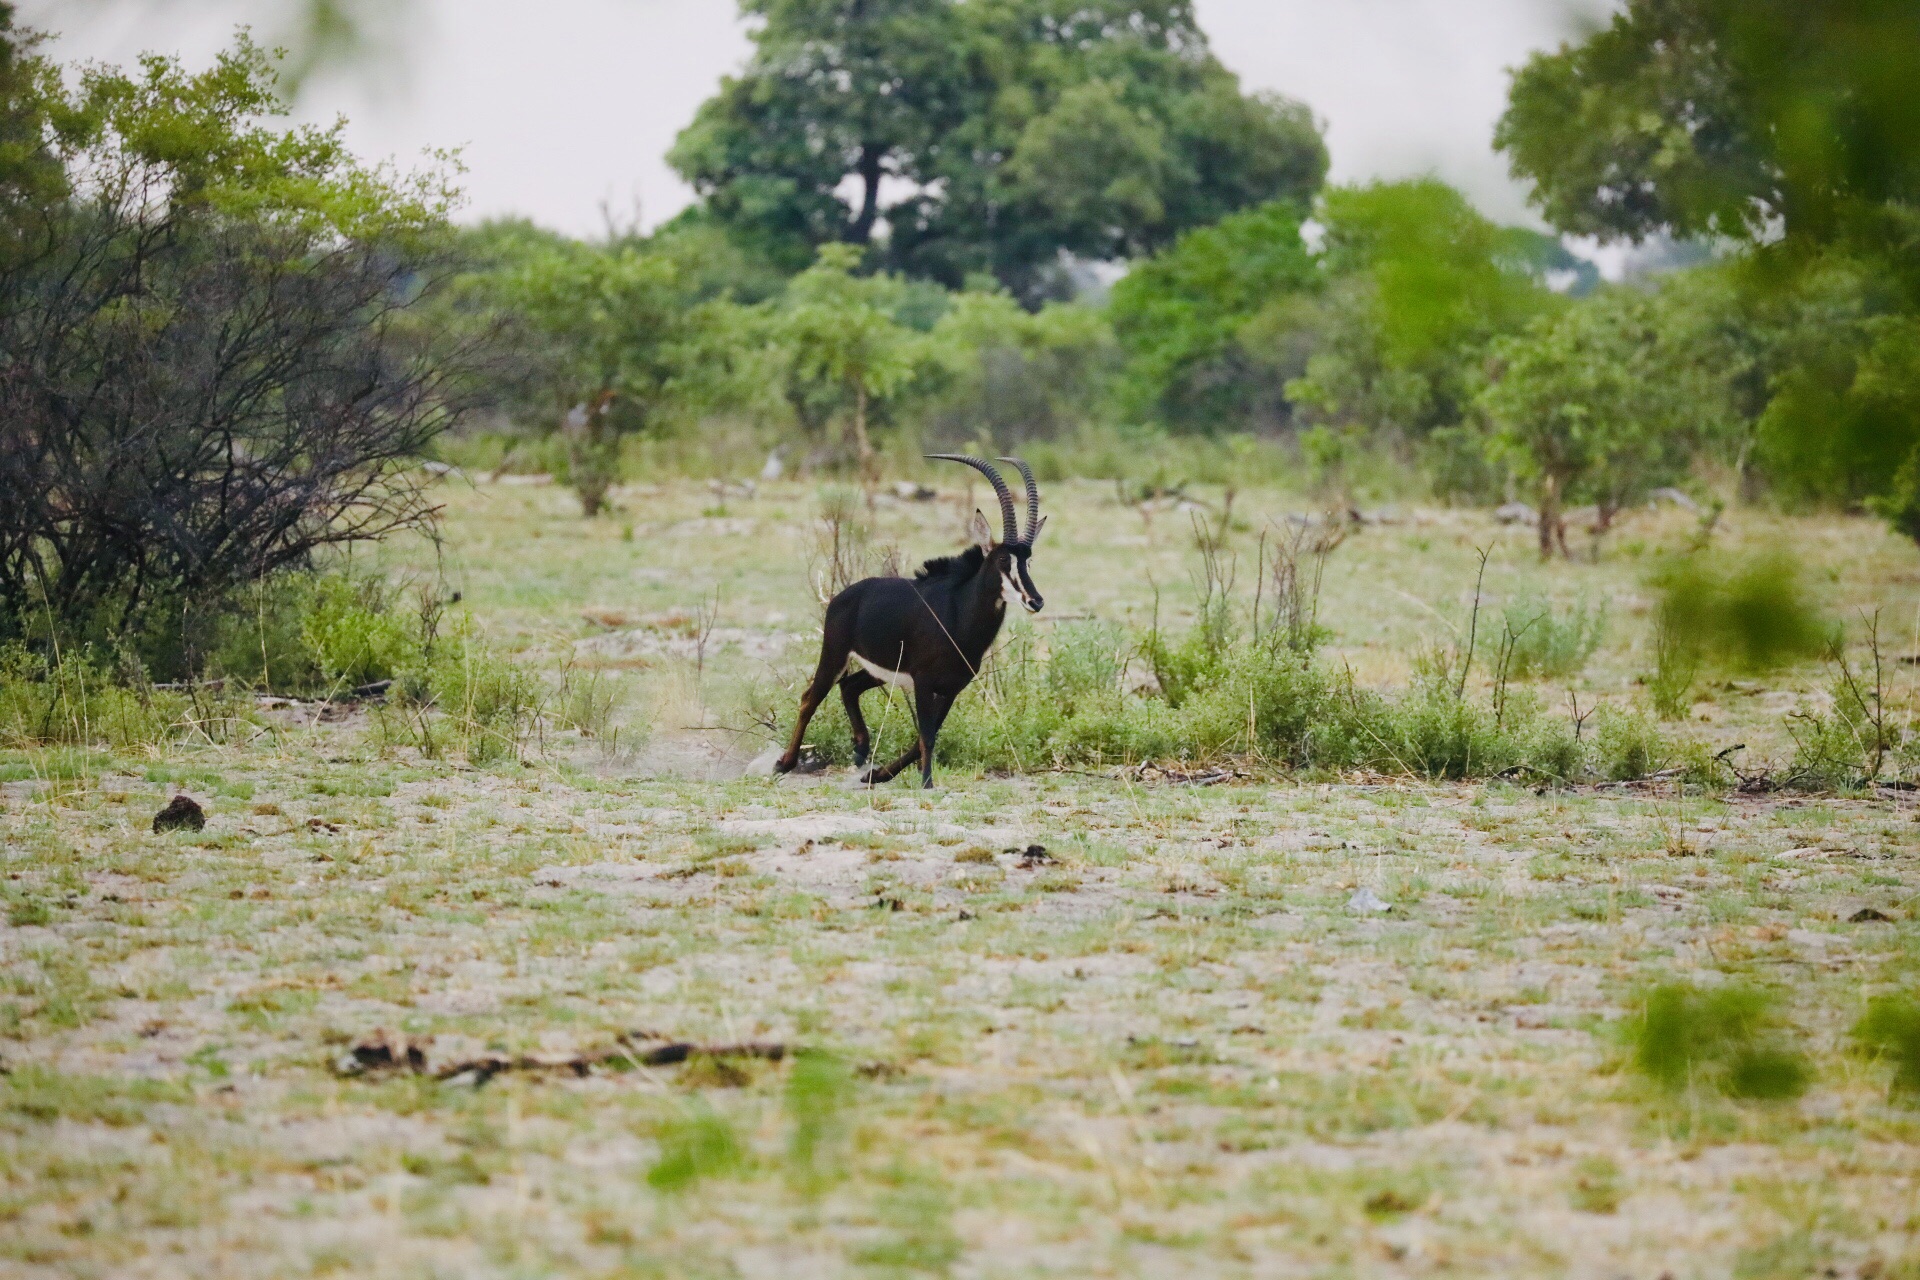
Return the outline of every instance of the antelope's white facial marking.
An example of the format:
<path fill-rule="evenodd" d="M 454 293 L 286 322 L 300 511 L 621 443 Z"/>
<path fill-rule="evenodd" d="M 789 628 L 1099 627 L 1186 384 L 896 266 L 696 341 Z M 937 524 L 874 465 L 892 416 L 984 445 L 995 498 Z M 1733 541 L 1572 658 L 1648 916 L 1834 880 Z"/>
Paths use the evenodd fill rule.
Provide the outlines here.
<path fill-rule="evenodd" d="M 1014 569 L 1002 569 L 1002 598 L 1005 603 L 1018 606 L 1030 613 L 1037 613 L 1042 609 L 1042 603 L 1035 594 L 1031 594 L 1022 587 L 1019 579 L 1026 575 L 1017 565 Z"/>
<path fill-rule="evenodd" d="M 915 684 L 913 677 L 906 673 L 885 668 L 869 660 L 856 652 L 851 655 L 856 663 L 885 684 L 910 692 L 914 690 Z"/>

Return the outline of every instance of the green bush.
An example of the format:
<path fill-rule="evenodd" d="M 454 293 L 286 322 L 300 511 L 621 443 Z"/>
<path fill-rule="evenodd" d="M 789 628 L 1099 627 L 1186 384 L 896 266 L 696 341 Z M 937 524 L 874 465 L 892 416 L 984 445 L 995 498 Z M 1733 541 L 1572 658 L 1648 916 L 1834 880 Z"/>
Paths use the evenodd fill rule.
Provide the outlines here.
<path fill-rule="evenodd" d="M 1197 755 L 1210 758 L 1244 751 L 1277 764 L 1300 769 L 1349 767 L 1367 760 L 1381 706 L 1377 697 L 1358 690 L 1347 673 L 1335 673 L 1311 654 L 1289 648 L 1278 633 L 1226 651 L 1218 677 L 1168 728 L 1172 739 Z"/>
<path fill-rule="evenodd" d="M 383 580 L 338 573 L 288 575 L 257 586 L 246 610 L 229 619 L 214 665 L 221 673 L 281 693 L 334 697 L 381 681 L 393 681 L 389 705 L 380 711 L 380 723 L 389 740 L 414 745 L 431 756 L 455 746 L 475 765 L 515 756 L 534 730 L 549 699 L 546 685 L 536 674 L 494 650 L 464 614 L 447 636 L 440 636 L 440 597 L 423 591 L 416 605 Z M 561 677 L 555 721 L 599 737 L 611 732 L 615 698 L 602 676 L 569 671 Z"/>
<path fill-rule="evenodd" d="M 1655 669 L 1645 677 L 1645 683 L 1652 706 L 1661 719 L 1670 721 L 1685 719 L 1691 710 L 1693 688 L 1701 670 L 1702 658 L 1699 647 L 1685 638 L 1669 620 L 1657 617 L 1654 626 L 1653 644 L 1655 655 Z"/>
<path fill-rule="evenodd" d="M 1445 681 L 1420 679 L 1408 693 L 1389 702 L 1378 733 L 1384 760 L 1402 771 L 1432 778 L 1459 779 L 1497 774 L 1529 762 L 1523 759 L 1518 733 L 1497 721 L 1490 710 L 1459 694 Z"/>
<path fill-rule="evenodd" d="M 1787 1029 L 1775 1015 L 1773 998 L 1761 989 L 1731 984 L 1705 990 L 1683 983 L 1667 983 L 1646 991 L 1621 1027 L 1633 1069 L 1666 1092 L 1709 1087 L 1735 1099 L 1782 1100 L 1799 1096 L 1811 1082 L 1812 1071 L 1804 1056 L 1787 1041 Z"/>
<path fill-rule="evenodd" d="M 855 1080 L 846 1063 L 834 1054 L 808 1049 L 797 1053 L 784 1090 L 784 1106 L 792 1125 L 788 1148 L 791 1175 L 804 1188 L 817 1188 L 832 1167 L 824 1158 L 844 1135 L 847 1125 L 845 1112 L 854 1100 Z"/>
<path fill-rule="evenodd" d="M 153 689 L 135 671 L 130 679 L 119 679 L 89 650 L 63 653 L 57 661 L 15 645 L 0 648 L 0 745 L 8 748 L 98 745 L 118 749 L 147 746 L 199 730 L 220 738 L 241 713 L 229 700 L 208 691 L 196 713 L 195 699 L 186 693 Z"/>
<path fill-rule="evenodd" d="M 1594 766 L 1597 772 L 1610 781 L 1629 781 L 1645 777 L 1662 767 L 1669 749 L 1657 727 L 1642 714 L 1609 706 L 1600 708 L 1595 717 L 1596 740 Z"/>
<path fill-rule="evenodd" d="M 1920 1097 L 1920 998 L 1905 993 L 1876 998 L 1870 1002 L 1866 1013 L 1854 1029 L 1855 1042 L 1861 1050 L 1890 1065 L 1893 1070 L 1892 1085 L 1897 1092 Z"/>
<path fill-rule="evenodd" d="M 561 681 L 554 700 L 553 719 L 561 727 L 579 730 L 584 736 L 612 745 L 617 742 L 619 735 L 634 726 L 619 723 L 622 700 L 619 688 L 603 671 L 578 669 L 570 665 L 561 672 Z M 636 745 L 631 734 L 628 745 Z"/>
<path fill-rule="evenodd" d="M 1655 572 L 1651 583 L 1658 597 L 1657 620 L 1663 647 L 1677 666 L 1708 664 L 1735 672 L 1762 673 L 1823 653 L 1832 643 L 1833 631 L 1807 585 L 1801 564 L 1789 552 L 1778 550 L 1742 557 L 1701 552 L 1668 561 Z"/>
<path fill-rule="evenodd" d="M 1120 630 L 1099 624 L 1070 624 L 1055 630 L 1050 655 L 1043 657 L 1032 631 L 1020 630 L 994 655 L 970 697 L 963 698 L 937 744 L 939 762 L 995 770 L 1020 770 L 1072 764 L 1105 764 L 1138 761 L 1166 754 L 1172 743 L 1154 733 L 1154 717 L 1140 698 L 1127 696 L 1119 686 L 1127 649 Z M 911 714 L 903 706 L 901 742 L 912 742 Z"/>
<path fill-rule="evenodd" d="M 1082 623 L 1058 628 L 1046 653 L 1026 628 L 1010 636 L 951 714 L 936 747 L 940 766 L 1012 771 L 1153 761 L 1211 762 L 1244 757 L 1295 770 L 1369 769 L 1414 776 L 1457 779 L 1523 771 L 1555 781 L 1578 781 L 1598 768 L 1609 777 L 1642 776 L 1665 752 L 1656 730 L 1642 718 L 1611 710 L 1601 715 L 1597 742 L 1583 742 L 1565 717 L 1551 715 L 1528 690 L 1511 690 L 1497 708 L 1464 695 L 1441 672 L 1428 672 L 1407 691 L 1391 695 L 1360 689 L 1347 672 L 1288 646 L 1278 630 L 1255 640 L 1228 640 L 1200 625 L 1175 642 L 1150 632 L 1137 647 L 1146 652 L 1159 644 L 1162 689 L 1173 683 L 1180 697 L 1130 692 L 1122 684 L 1129 644 L 1118 627 Z M 874 736 L 873 758 L 884 763 L 907 750 L 916 736 L 909 697 L 870 697 L 864 709 Z M 830 698 L 814 720 L 808 739 L 816 755 L 831 765 L 852 762 L 851 733 L 838 698 Z M 791 711 L 787 692 L 761 701 L 755 718 L 774 727 Z"/>
<path fill-rule="evenodd" d="M 399 686 L 402 704 L 411 703 L 416 725 L 425 726 L 420 745 L 432 755 L 439 745 L 422 713 L 429 707 L 438 712 L 471 764 L 481 765 L 517 755 L 535 727 L 545 703 L 546 688 L 534 673 L 493 649 L 478 633 L 470 617 L 462 617 L 451 634 L 429 652 L 424 670 L 410 674 Z"/>
<path fill-rule="evenodd" d="M 307 696 L 335 696 L 383 680 L 393 679 L 421 664 L 428 628 L 428 610 L 404 610 L 398 591 L 383 580 L 337 572 L 285 574 L 253 586 L 223 623 L 209 669 L 210 674 L 247 681 L 266 691 Z"/>
<path fill-rule="evenodd" d="M 659 1191 L 676 1192 L 686 1190 L 703 1178 L 724 1176 L 739 1167 L 745 1157 L 743 1147 L 729 1122 L 702 1100 L 696 1099 L 687 1104 L 685 1111 L 664 1124 L 659 1136 L 660 1154 L 645 1176 L 648 1185 Z"/>
<path fill-rule="evenodd" d="M 1606 772 L 1604 743 L 1597 751 L 1584 742 L 1575 727 L 1566 718 L 1544 714 L 1536 697 L 1526 690 L 1509 693 L 1510 718 L 1526 727 L 1521 735 L 1523 759 L 1534 773 L 1556 782 L 1577 782 L 1597 767 Z"/>
<path fill-rule="evenodd" d="M 1857 665 L 1837 639 L 1829 654 L 1831 704 L 1824 708 L 1803 706 L 1787 719 L 1795 750 L 1788 778 L 1798 786 L 1837 789 L 1863 787 L 1879 777 L 1888 764 L 1912 766 L 1915 744 L 1906 736 L 1890 702 L 1889 680 L 1881 657 Z M 1877 653 L 1879 643 L 1876 620 L 1873 644 Z"/>
<path fill-rule="evenodd" d="M 1164 699 L 1177 710 L 1193 695 L 1216 683 L 1223 676 L 1239 634 L 1229 598 L 1217 594 L 1201 603 L 1198 620 L 1177 643 L 1168 642 L 1157 622 L 1141 643 L 1141 651 L 1152 671 Z"/>
<path fill-rule="evenodd" d="M 1504 624 L 1511 643 L 1508 673 L 1514 679 L 1543 678 L 1563 681 L 1580 673 L 1603 640 L 1606 624 L 1605 606 L 1590 607 L 1584 599 L 1563 610 L 1557 610 L 1550 601 L 1537 597 L 1524 597 L 1509 604 L 1504 611 Z"/>

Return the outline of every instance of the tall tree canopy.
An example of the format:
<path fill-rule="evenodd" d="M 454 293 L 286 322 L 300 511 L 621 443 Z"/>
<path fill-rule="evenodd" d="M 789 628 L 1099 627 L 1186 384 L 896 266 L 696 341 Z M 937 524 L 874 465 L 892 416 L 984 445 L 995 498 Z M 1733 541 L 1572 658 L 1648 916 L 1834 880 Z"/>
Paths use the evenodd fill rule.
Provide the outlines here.
<path fill-rule="evenodd" d="M 1655 232 L 1760 239 L 1782 231 L 1789 239 L 1822 242 L 1862 235 L 1878 243 L 1898 227 L 1910 250 L 1920 207 L 1920 80 L 1913 68 L 1920 45 L 1920 9 L 1908 0 L 1631 0 L 1624 12 L 1583 44 L 1536 56 L 1517 73 L 1495 144 L 1510 154 L 1517 175 L 1533 180 L 1541 209 L 1563 230 L 1637 240 Z M 1920 262 L 1907 261 L 1911 284 L 1920 288 Z"/>
<path fill-rule="evenodd" d="M 1120 406 L 1136 420 L 1196 431 L 1270 429 L 1296 421 L 1303 410 L 1308 421 L 1417 438 L 1461 422 L 1479 378 L 1480 358 L 1492 338 L 1517 331 L 1558 301 L 1543 282 L 1554 271 L 1576 275 L 1575 262 L 1555 241 L 1527 229 L 1497 226 L 1475 211 L 1463 195 L 1433 178 L 1327 189 L 1314 212 L 1323 243 L 1313 252 L 1302 237 L 1303 210 L 1285 201 L 1242 212 L 1182 236 L 1175 246 L 1134 268 L 1115 286 L 1110 310 L 1117 338 L 1129 357 Z"/>
<path fill-rule="evenodd" d="M 1059 290 L 1061 254 L 1106 260 L 1152 253 L 1186 230 L 1267 200 L 1309 198 L 1324 178 L 1328 158 L 1317 127 L 1305 106 L 1277 96 L 1243 94 L 1235 77 L 1214 58 L 1186 0 L 741 0 L 757 24 L 754 55 L 740 76 L 728 78 L 681 136 L 670 160 L 704 197 L 707 214 L 769 255 L 798 268 L 822 242 L 878 246 L 885 266 L 957 287 L 969 273 L 990 272 L 1029 303 Z"/>
<path fill-rule="evenodd" d="M 1920 8 L 1910 0 L 1631 0 L 1610 26 L 1580 44 L 1535 57 L 1517 73 L 1497 139 L 1549 218 L 1564 230 L 1637 240 L 1656 233 L 1722 236 L 1746 243 L 1750 302 L 1806 317 L 1784 327 L 1756 440 L 1757 459 L 1781 493 L 1851 504 L 1865 501 L 1920 538 L 1920 390 L 1920 277 Z"/>

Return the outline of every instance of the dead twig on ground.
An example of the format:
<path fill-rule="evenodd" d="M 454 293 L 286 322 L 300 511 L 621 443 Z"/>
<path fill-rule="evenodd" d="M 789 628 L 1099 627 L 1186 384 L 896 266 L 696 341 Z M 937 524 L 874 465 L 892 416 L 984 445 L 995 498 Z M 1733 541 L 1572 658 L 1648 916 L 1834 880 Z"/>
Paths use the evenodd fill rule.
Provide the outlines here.
<path fill-rule="evenodd" d="M 471 1075 L 477 1085 L 505 1072 L 567 1072 L 584 1078 L 596 1068 L 620 1070 L 681 1064 L 695 1058 L 751 1058 L 777 1062 L 789 1055 L 789 1048 L 781 1042 L 748 1042 L 705 1045 L 664 1039 L 646 1031 L 623 1034 L 616 1045 L 586 1051 L 514 1054 L 494 1051 L 439 1064 L 429 1062 L 434 1038 L 379 1028 L 358 1040 L 333 1064 L 336 1074 L 351 1077 L 387 1072 L 405 1072 L 447 1081 Z"/>

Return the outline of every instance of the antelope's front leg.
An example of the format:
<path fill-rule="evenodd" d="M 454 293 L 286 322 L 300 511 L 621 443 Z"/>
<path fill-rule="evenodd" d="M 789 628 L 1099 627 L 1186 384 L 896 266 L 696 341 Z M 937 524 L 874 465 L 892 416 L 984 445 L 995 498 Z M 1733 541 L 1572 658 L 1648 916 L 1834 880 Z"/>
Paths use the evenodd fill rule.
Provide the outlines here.
<path fill-rule="evenodd" d="M 891 781 L 909 766 L 920 760 L 922 756 L 922 744 L 917 743 L 884 768 L 873 770 L 865 775 L 864 780 L 870 785 L 877 785 Z"/>
<path fill-rule="evenodd" d="M 916 714 L 920 741 L 919 752 L 923 790 L 932 788 L 933 760 L 937 740 L 945 719 L 954 705 L 954 696 L 928 691 L 919 696 L 916 703 Z"/>

